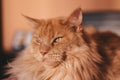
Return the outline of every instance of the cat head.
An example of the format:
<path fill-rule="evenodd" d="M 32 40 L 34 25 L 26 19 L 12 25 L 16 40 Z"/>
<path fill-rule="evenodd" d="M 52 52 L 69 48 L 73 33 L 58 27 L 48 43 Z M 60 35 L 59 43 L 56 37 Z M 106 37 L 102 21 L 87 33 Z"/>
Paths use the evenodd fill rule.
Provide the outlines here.
<path fill-rule="evenodd" d="M 34 54 L 36 59 L 41 62 L 42 62 L 46 65 L 48 66 L 52 66 L 55 67 L 59 65 L 66 60 L 68 56 L 70 53 L 70 52 L 73 48 L 75 46 L 79 45 L 79 40 L 77 34 L 81 35 L 83 30 L 82 21 L 82 13 L 80 8 L 73 11 L 73 13 L 67 18 L 57 18 L 46 20 L 41 20 L 32 18 L 25 16 L 30 22 L 35 30 L 35 32 L 32 39 L 31 44 L 33 50 L 33 54 Z"/>

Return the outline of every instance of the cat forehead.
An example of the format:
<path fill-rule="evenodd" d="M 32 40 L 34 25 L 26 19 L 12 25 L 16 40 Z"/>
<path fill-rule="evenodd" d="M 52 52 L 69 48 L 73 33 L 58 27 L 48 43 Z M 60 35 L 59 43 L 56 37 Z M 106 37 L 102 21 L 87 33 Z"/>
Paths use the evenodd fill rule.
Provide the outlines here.
<path fill-rule="evenodd" d="M 66 25 L 66 19 L 64 18 L 55 18 L 57 19 L 53 19 L 45 20 L 43 24 L 39 26 L 39 29 L 38 27 L 37 31 L 40 35 L 44 35 L 48 36 L 46 35 L 50 36 L 51 34 L 55 34 L 56 33 L 57 34 L 62 33 L 60 34 L 64 33 L 64 30 L 66 29 L 64 29 Z"/>
<path fill-rule="evenodd" d="M 45 30 L 52 29 L 56 29 L 57 30 L 58 29 L 59 30 L 63 28 L 65 25 L 66 27 L 66 19 L 64 18 L 54 18 L 56 19 L 51 19 L 45 20 L 43 24 L 41 25 L 39 25 L 39 29 Z"/>

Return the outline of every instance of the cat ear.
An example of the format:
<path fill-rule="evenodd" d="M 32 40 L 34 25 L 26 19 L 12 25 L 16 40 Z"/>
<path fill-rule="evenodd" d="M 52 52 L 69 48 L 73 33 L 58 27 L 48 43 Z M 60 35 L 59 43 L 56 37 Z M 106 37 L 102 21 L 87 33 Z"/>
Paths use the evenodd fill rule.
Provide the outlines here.
<path fill-rule="evenodd" d="M 41 21 L 39 19 L 35 19 L 27 16 L 26 15 L 22 15 L 28 20 L 28 24 L 34 28 L 35 29 L 36 29 L 41 25 Z"/>
<path fill-rule="evenodd" d="M 68 22 L 73 25 L 73 26 L 77 32 L 79 32 L 84 28 L 81 26 L 82 22 L 82 13 L 81 8 L 79 8 L 74 11 L 73 12 L 68 19 Z"/>

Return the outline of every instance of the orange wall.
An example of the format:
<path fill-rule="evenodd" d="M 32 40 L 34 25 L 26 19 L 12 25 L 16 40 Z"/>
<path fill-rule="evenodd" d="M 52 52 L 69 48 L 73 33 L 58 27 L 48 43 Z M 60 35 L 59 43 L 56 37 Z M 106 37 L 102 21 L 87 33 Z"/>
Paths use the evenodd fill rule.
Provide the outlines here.
<path fill-rule="evenodd" d="M 88 12 L 101 11 L 110 10 L 119 11 L 120 9 L 120 0 L 3 0 L 3 32 L 3 46 L 5 50 L 10 50 L 11 48 L 12 40 L 14 35 L 16 31 L 21 30 L 30 30 L 31 28 L 27 25 L 26 21 L 23 16 L 20 15 L 23 14 L 36 18 L 40 19 L 43 18 L 45 19 L 54 17 L 63 16 L 67 16 L 76 8 L 80 6 L 83 10 L 84 12 Z"/>

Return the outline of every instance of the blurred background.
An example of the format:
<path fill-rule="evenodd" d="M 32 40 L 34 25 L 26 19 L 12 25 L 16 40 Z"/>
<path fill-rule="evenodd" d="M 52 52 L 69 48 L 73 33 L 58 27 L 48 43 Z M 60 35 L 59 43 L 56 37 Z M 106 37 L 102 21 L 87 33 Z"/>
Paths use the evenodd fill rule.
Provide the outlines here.
<path fill-rule="evenodd" d="M 2 67 L 14 58 L 17 53 L 18 52 L 24 49 L 29 43 L 32 36 L 32 28 L 30 27 L 29 26 L 26 19 L 21 15 L 23 14 L 34 18 L 41 19 L 46 19 L 64 16 L 65 17 L 69 16 L 73 10 L 74 10 L 80 6 L 83 11 L 83 25 L 88 26 L 93 26 L 102 31 L 107 31 L 109 30 L 118 34 L 119 36 L 120 34 L 120 0 L 0 0 L 0 51 L 1 49 L 0 56 L 0 77 L 2 77 L 4 72 L 3 70 L 4 68 Z"/>

